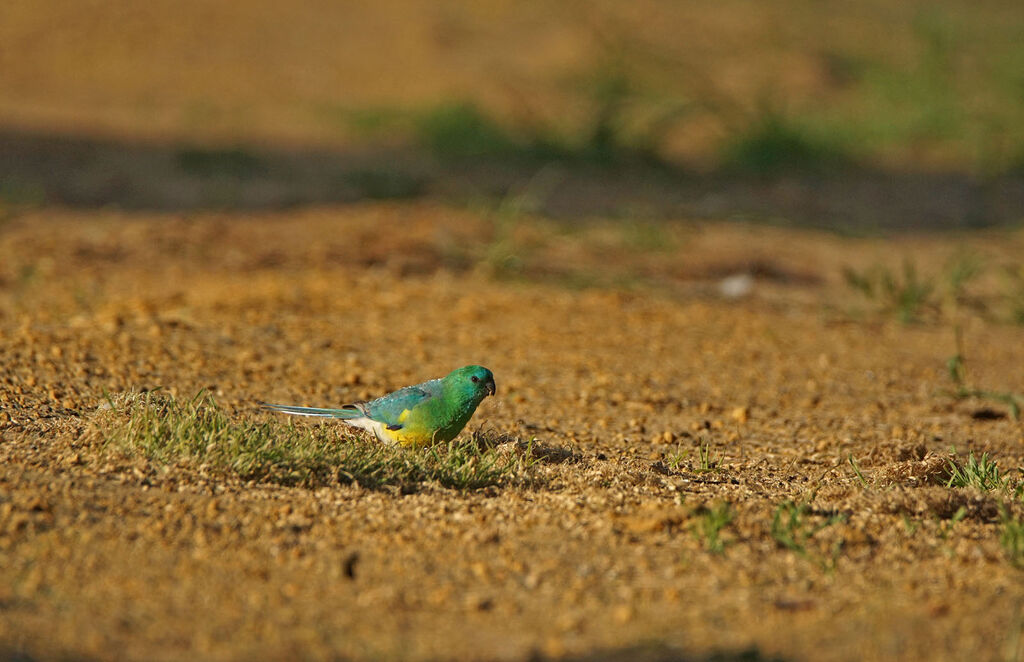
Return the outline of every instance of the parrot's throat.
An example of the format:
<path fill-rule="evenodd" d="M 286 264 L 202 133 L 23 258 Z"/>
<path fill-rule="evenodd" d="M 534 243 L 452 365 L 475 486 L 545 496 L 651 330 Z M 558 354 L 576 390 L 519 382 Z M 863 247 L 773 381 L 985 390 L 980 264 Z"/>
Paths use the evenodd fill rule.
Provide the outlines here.
<path fill-rule="evenodd" d="M 474 394 L 468 395 L 462 393 L 454 394 L 449 398 L 444 398 L 449 403 L 449 409 L 445 414 L 446 424 L 444 427 L 449 429 L 456 428 L 460 431 L 469 420 L 482 400 L 482 397 Z"/>

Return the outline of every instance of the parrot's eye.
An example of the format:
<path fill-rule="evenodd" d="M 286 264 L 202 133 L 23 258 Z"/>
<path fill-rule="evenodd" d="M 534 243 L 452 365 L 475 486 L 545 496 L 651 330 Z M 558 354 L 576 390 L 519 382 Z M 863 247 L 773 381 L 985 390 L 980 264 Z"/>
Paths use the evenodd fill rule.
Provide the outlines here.
<path fill-rule="evenodd" d="M 475 376 L 471 376 L 471 381 L 475 383 L 479 382 L 479 377 Z"/>

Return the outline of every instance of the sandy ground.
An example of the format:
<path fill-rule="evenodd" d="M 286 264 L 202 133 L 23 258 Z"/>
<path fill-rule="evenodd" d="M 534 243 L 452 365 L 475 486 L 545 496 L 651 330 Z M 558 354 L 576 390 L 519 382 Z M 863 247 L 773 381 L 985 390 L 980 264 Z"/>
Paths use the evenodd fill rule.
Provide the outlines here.
<path fill-rule="evenodd" d="M 971 387 L 1024 394 L 1024 287 L 1019 115 L 1020 11 L 1014 2 L 702 3 L 417 3 L 250 2 L 244 13 L 228 2 L 15 2 L 0 12 L 0 660 L 1020 660 L 1024 654 L 1024 585 L 1004 542 L 1004 517 L 1024 518 L 1024 506 L 1012 488 L 1024 479 L 1024 428 L 997 399 L 952 398 L 947 359 L 962 350 Z M 205 390 L 234 422 L 285 425 L 258 408 L 263 400 L 334 406 L 440 375 L 469 362 L 491 367 L 499 387 L 470 423 L 487 437 L 514 438 L 528 468 L 482 489 L 455 490 L 434 483 L 372 487 L 321 480 L 291 487 L 180 459 L 163 463 L 106 442 L 107 400 L 155 389 L 185 400 Z M 631 87 L 617 121 L 650 125 L 653 114 L 685 103 L 687 113 L 653 134 L 659 153 L 679 168 L 516 165 L 503 155 L 459 162 L 428 152 L 411 122 L 444 105 L 468 100 L 504 126 L 585 140 L 602 115 L 600 91 L 618 76 Z M 765 179 L 718 174 L 725 144 L 773 113 L 865 136 L 866 165 Z M 951 454 L 990 453 L 1011 489 L 991 491 L 945 486 Z M 900 322 L 900 295 L 884 293 L 884 272 L 909 296 L 915 281 L 926 301 Z M 877 237 L 880 230 L 994 226 L 1011 230 Z M 738 218 L 830 228 L 858 237 L 724 221 Z M 846 267 L 876 280 L 870 299 L 843 283 Z M 960 291 L 949 282 L 973 263 L 985 268 Z"/>
<path fill-rule="evenodd" d="M 1001 546 L 999 505 L 1013 496 L 942 486 L 940 456 L 989 452 L 1014 481 L 1024 463 L 1024 429 L 997 404 L 949 398 L 945 361 L 954 352 L 953 323 L 962 325 L 971 379 L 992 389 L 1024 392 L 1021 327 L 961 309 L 926 311 L 921 322 L 906 326 L 841 284 L 840 266 L 894 265 L 909 254 L 924 274 L 940 274 L 948 257 L 970 250 L 992 265 L 978 292 L 998 291 L 995 267 L 1022 254 L 1022 234 L 853 240 L 768 227 L 671 223 L 641 232 L 603 223 L 557 226 L 525 219 L 498 235 L 486 218 L 445 208 L 370 205 L 243 217 L 213 213 L 190 217 L 40 210 L 7 220 L 0 235 L 0 659 L 454 659 L 562 659 L 1005 660 L 1020 654 L 1024 584 Z M 303 488 L 242 481 L 184 463 L 167 466 L 111 452 L 92 432 L 104 394 L 159 387 L 185 398 L 206 387 L 237 420 L 265 420 L 256 403 L 265 400 L 327 405 L 379 394 L 475 361 L 495 371 L 499 397 L 486 401 L 470 425 L 534 441 L 541 453 L 527 476 L 479 490 L 370 488 L 334 484 Z M 795 531 L 803 550 L 788 550 L 773 533 L 773 521 L 786 500 L 805 505 Z M 735 273 L 753 274 L 753 290 L 738 300 L 720 295 L 720 279 Z M 728 502 L 734 517 L 713 544 L 703 527 L 709 514 Z M 700 446 L 710 447 L 713 471 L 700 471 Z"/>

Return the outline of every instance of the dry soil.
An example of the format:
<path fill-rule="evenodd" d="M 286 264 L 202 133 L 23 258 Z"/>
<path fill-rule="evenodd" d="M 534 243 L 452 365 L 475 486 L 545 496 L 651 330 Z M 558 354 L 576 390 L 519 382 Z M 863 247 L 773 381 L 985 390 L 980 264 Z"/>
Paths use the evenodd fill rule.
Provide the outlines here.
<path fill-rule="evenodd" d="M 7 219 L 0 236 L 0 659 L 318 659 L 564 659 L 1003 660 L 1020 655 L 1024 586 L 1000 541 L 1000 505 L 1013 495 L 944 486 L 947 453 L 989 452 L 1014 482 L 1024 461 L 1024 431 L 1000 403 L 952 399 L 944 361 L 955 352 L 953 326 L 961 326 L 971 381 L 991 389 L 1024 392 L 1022 331 L 985 302 L 1002 290 L 997 267 L 1023 255 L 1024 235 L 1011 234 L 858 240 L 775 228 L 736 225 L 587 223 L 565 226 L 526 218 L 498 229 L 484 217 L 434 206 L 371 205 L 263 215 L 153 215 L 42 209 Z M 470 425 L 533 441 L 537 461 L 526 476 L 480 490 L 459 491 L 428 484 L 405 490 L 328 484 L 310 488 L 248 483 L 184 463 L 167 466 L 111 452 L 91 431 L 106 394 L 160 387 L 183 398 L 207 388 L 237 420 L 265 420 L 256 403 L 266 400 L 327 405 L 373 396 L 474 361 L 495 372 L 499 394 L 481 407 Z M 989 268 L 977 282 L 977 301 L 954 304 L 940 297 L 910 325 L 842 284 L 840 267 L 899 266 L 904 255 L 941 289 L 947 260 L 966 251 L 983 257 Z M 721 279 L 745 272 L 753 286 L 739 299 L 722 296 Z M 733 517 L 715 537 L 707 522 L 727 505 Z"/>

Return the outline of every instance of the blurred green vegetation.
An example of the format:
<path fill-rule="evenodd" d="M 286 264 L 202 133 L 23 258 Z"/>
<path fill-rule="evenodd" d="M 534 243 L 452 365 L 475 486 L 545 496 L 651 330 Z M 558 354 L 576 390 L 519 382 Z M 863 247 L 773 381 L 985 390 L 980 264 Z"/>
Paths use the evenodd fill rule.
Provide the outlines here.
<path fill-rule="evenodd" d="M 988 44 L 980 33 L 989 23 L 977 17 L 962 22 L 965 6 L 923 6 L 914 11 L 901 55 L 882 48 L 857 52 L 834 45 L 814 56 L 832 90 L 827 95 L 793 99 L 766 83 L 753 100 L 728 93 L 725 81 L 702 75 L 697 64 L 656 45 L 632 43 L 628 31 L 599 35 L 599 47 L 590 63 L 569 76 L 563 90 L 576 110 L 571 122 L 543 111 L 506 115 L 467 97 L 443 101 L 424 108 L 381 107 L 333 112 L 347 130 L 367 137 L 401 136 L 441 158 L 510 158 L 528 161 L 610 165 L 629 163 L 689 165 L 678 160 L 672 137 L 695 123 L 713 123 L 720 126 L 711 165 L 729 172 L 760 174 L 811 172 L 893 162 L 917 163 L 925 167 L 962 167 L 985 177 L 1024 170 L 1024 39 L 1012 40 L 1005 30 L 992 34 Z"/>
<path fill-rule="evenodd" d="M 0 201 L 9 207 L 49 203 L 140 208 L 260 208 L 429 197 L 459 204 L 482 198 L 498 201 L 550 166 L 562 169 L 561 184 L 536 207 L 546 216 L 667 217 L 737 217 L 806 224 L 854 233 L 887 228 L 972 228 L 1019 223 L 1024 182 L 1024 14 L 1003 0 L 884 3 L 794 2 L 647 3 L 632 9 L 620 3 L 566 3 L 555 8 L 525 2 L 486 13 L 463 0 L 414 10 L 378 5 L 318 6 L 301 1 L 282 14 L 254 6 L 244 27 L 229 13 L 170 34 L 153 49 L 139 49 L 108 16 L 82 28 L 88 53 L 34 29 L 42 10 L 28 10 L 4 26 L 8 56 L 0 73 L 0 147 L 11 157 L 0 161 Z M 217 35 L 218 59 L 189 58 L 202 31 Z M 138 18 L 139 26 L 158 33 L 167 23 L 166 6 Z M 783 191 L 762 188 L 771 179 L 801 182 Z M 27 56 L 29 44 L 50 54 L 44 62 Z M 328 32 L 310 32 L 303 20 L 332 26 Z"/>
<path fill-rule="evenodd" d="M 447 101 L 421 110 L 405 110 L 394 108 L 337 112 L 337 117 L 351 130 L 369 139 L 398 139 L 410 142 L 442 160 L 509 159 L 521 164 L 539 164 L 555 162 L 571 165 L 611 166 L 633 164 L 664 165 L 655 147 L 658 142 L 654 122 L 635 135 L 624 133 L 619 96 L 628 92 L 612 85 L 598 96 L 591 120 L 575 132 L 564 132 L 555 127 L 503 122 L 470 100 Z"/>
<path fill-rule="evenodd" d="M 782 172 L 818 172 L 831 168 L 839 168 L 852 165 L 854 161 L 849 145 L 842 140 L 838 132 L 826 132 L 815 129 L 777 111 L 769 109 L 751 119 L 749 125 L 738 131 L 724 144 L 720 154 L 725 169 L 741 173 L 774 174 Z"/>
<path fill-rule="evenodd" d="M 237 147 L 225 149 L 207 149 L 194 147 L 180 149 L 177 154 L 177 163 L 181 170 L 188 174 L 206 177 L 216 177 L 220 176 L 244 179 L 253 177 L 263 172 L 265 168 L 259 157 L 243 147 Z"/>

